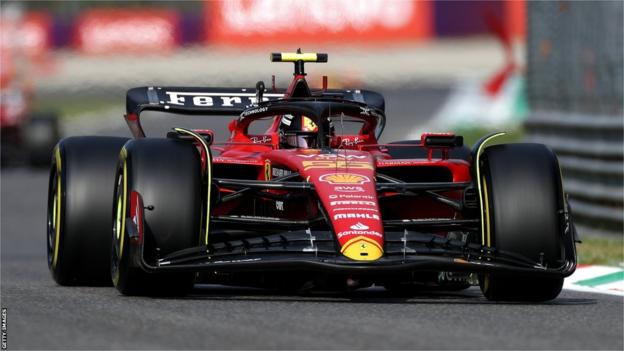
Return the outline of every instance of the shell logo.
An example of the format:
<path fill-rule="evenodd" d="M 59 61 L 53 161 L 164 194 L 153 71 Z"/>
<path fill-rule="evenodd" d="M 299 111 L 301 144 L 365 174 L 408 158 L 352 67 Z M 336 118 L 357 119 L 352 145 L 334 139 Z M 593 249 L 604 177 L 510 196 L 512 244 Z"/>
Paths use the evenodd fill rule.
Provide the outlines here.
<path fill-rule="evenodd" d="M 368 177 L 362 175 L 349 173 L 332 173 L 330 174 L 325 174 L 320 177 L 319 180 L 331 184 L 361 184 L 366 183 L 371 181 Z"/>

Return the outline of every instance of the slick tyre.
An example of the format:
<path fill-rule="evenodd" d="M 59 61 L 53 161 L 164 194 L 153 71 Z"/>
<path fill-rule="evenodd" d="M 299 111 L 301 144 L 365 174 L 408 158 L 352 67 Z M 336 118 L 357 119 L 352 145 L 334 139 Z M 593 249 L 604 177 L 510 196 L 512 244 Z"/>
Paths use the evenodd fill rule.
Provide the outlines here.
<path fill-rule="evenodd" d="M 560 172 L 557 159 L 554 153 L 543 144 L 504 144 L 486 148 L 482 157 L 481 179 L 483 193 L 486 245 L 493 247 L 498 251 L 521 256 L 532 264 L 539 264 L 548 268 L 556 268 L 562 266 L 564 261 L 563 228 L 562 222 L 563 200 Z M 480 277 L 480 287 L 485 296 L 490 300 L 531 301 L 537 302 L 551 300 L 558 296 L 562 288 L 563 276 L 545 277 L 493 274 L 485 274 Z"/>
<path fill-rule="evenodd" d="M 148 273 L 137 265 L 137 256 L 132 256 L 128 227 L 125 223 L 130 216 L 130 195 L 135 191 L 142 197 L 144 208 L 144 241 L 143 258 L 149 264 L 154 266 L 158 258 L 179 250 L 199 245 L 202 201 L 201 164 L 197 150 L 191 143 L 170 139 L 148 139 L 133 140 L 128 142 L 121 151 L 117 171 L 114 206 L 116 215 L 113 225 L 112 256 L 110 269 L 115 287 L 124 295 L 183 295 L 193 286 L 195 273 Z"/>
<path fill-rule="evenodd" d="M 55 281 L 61 285 L 111 285 L 109 248 L 111 244 L 110 226 L 113 216 L 112 207 L 117 155 L 127 138 L 90 136 L 92 137 L 72 137 L 61 140 L 54 149 L 49 180 L 47 211 L 47 246 L 48 266 Z"/>

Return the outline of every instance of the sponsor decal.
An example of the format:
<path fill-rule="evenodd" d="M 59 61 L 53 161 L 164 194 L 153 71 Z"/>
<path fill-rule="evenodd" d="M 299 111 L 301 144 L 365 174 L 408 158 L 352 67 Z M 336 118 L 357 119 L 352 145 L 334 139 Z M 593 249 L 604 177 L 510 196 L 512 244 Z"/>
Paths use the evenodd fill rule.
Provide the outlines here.
<path fill-rule="evenodd" d="M 345 219 L 369 219 L 378 220 L 380 219 L 378 215 L 374 214 L 362 213 L 343 213 L 341 214 L 335 214 L 333 217 L 334 220 Z"/>
<path fill-rule="evenodd" d="M 374 236 L 382 238 L 382 234 L 376 231 L 362 230 L 351 230 L 349 231 L 344 231 L 337 233 L 337 238 L 339 239 L 345 236 L 354 235 L 363 235 Z"/>
<path fill-rule="evenodd" d="M 377 198 L 374 196 L 369 195 L 351 194 L 340 194 L 336 197 L 343 199 L 366 199 L 373 200 Z"/>
<path fill-rule="evenodd" d="M 362 115 L 370 116 L 371 108 L 367 107 L 364 107 L 360 106 L 361 111 L 360 112 L 361 116 Z"/>
<path fill-rule="evenodd" d="M 241 115 L 242 117 L 246 117 L 250 115 L 259 113 L 266 112 L 268 109 L 268 107 L 258 107 L 260 108 L 256 108 L 249 110 L 244 111 Z"/>
<path fill-rule="evenodd" d="M 272 140 L 271 136 L 269 136 L 265 135 L 260 137 L 256 136 L 250 137 L 251 142 L 255 144 L 268 143 L 270 143 Z"/>
<path fill-rule="evenodd" d="M 280 211 L 284 211 L 284 205 L 283 201 L 277 201 L 275 202 L 276 210 Z"/>
<path fill-rule="evenodd" d="M 334 189 L 337 192 L 345 192 L 350 193 L 359 192 L 363 192 L 365 191 L 363 187 L 359 186 L 335 186 Z"/>
<path fill-rule="evenodd" d="M 339 199 L 337 198 L 344 199 L 362 199 L 375 200 L 376 198 L 375 196 L 358 194 L 332 194 L 327 197 L 330 199 Z"/>
<path fill-rule="evenodd" d="M 373 166 L 368 162 L 362 161 L 330 160 L 314 160 L 312 161 L 303 161 L 304 170 L 315 169 L 322 169 L 343 168 L 360 169 L 364 169 L 373 170 Z"/>
<path fill-rule="evenodd" d="M 332 173 L 328 174 L 325 174 L 319 177 L 319 181 L 326 182 L 333 185 L 336 184 L 363 184 L 371 181 L 369 178 L 363 175 L 348 173 Z"/>
<path fill-rule="evenodd" d="M 236 105 L 244 104 L 245 106 L 257 103 L 256 102 L 256 98 L 254 93 L 237 93 L 215 92 L 185 92 L 167 91 L 168 100 L 163 103 L 174 105 L 179 105 L 183 106 L 188 104 L 189 99 L 193 106 L 203 106 L 207 107 L 214 106 L 216 102 L 219 107 L 234 107 Z M 264 94 L 263 101 L 269 101 L 270 97 L 275 98 L 279 98 L 283 97 L 283 94 L 271 93 L 273 94 Z M 265 112 L 263 111 L 255 111 L 260 109 L 249 110 L 244 116 L 254 113 Z"/>
<path fill-rule="evenodd" d="M 265 180 L 270 180 L 271 178 L 272 173 L 271 170 L 271 163 L 269 159 L 266 159 L 264 163 L 264 172 Z"/>
<path fill-rule="evenodd" d="M 414 160 L 378 160 L 378 165 L 382 167 L 389 166 L 413 165 L 417 164 L 422 163 L 422 161 Z"/>
<path fill-rule="evenodd" d="M 212 159 L 213 163 L 217 163 L 236 164 L 241 164 L 258 165 L 258 166 L 262 165 L 262 161 L 261 160 L 253 159 L 237 159 L 233 158 L 219 157 L 217 156 Z"/>
<path fill-rule="evenodd" d="M 357 159 L 364 159 L 368 156 L 364 155 L 356 155 L 334 154 L 315 154 L 307 155 L 299 154 L 296 156 L 308 159 L 325 160 L 344 159 L 348 160 Z"/>
<path fill-rule="evenodd" d="M 348 211 L 352 212 L 356 211 L 360 212 L 361 211 L 380 212 L 375 208 L 371 208 L 355 207 L 347 207 L 343 208 L 332 208 L 332 211 L 336 212 L 337 211 Z"/>
<path fill-rule="evenodd" d="M 330 202 L 330 206 L 350 205 L 371 206 L 376 206 L 376 203 L 373 201 L 368 201 L 348 200 L 340 200 L 338 201 L 332 201 Z"/>
<path fill-rule="evenodd" d="M 355 230 L 368 230 L 369 228 L 369 227 L 365 225 L 360 222 L 359 222 L 355 224 L 351 226 L 350 225 L 350 229 Z"/>
<path fill-rule="evenodd" d="M 288 175 L 292 173 L 291 170 L 274 167 L 272 169 L 272 176 L 275 177 L 282 177 Z"/>
<path fill-rule="evenodd" d="M 381 115 L 376 111 L 375 110 L 368 107 L 360 107 L 361 111 L 360 112 L 361 115 L 372 116 L 379 118 L 381 118 Z"/>
<path fill-rule="evenodd" d="M 356 137 L 352 139 L 350 138 L 346 138 L 341 140 L 341 145 L 346 146 L 354 146 L 365 142 L 364 140 L 358 137 Z"/>

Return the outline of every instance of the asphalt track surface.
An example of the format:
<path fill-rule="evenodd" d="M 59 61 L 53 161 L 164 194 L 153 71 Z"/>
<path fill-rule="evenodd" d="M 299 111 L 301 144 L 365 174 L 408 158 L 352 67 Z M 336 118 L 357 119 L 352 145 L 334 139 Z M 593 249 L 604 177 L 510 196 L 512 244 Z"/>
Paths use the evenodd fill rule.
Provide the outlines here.
<path fill-rule="evenodd" d="M 381 288 L 370 288 L 347 295 L 286 295 L 264 290 L 204 285 L 197 285 L 188 297 L 180 298 L 124 297 L 111 287 L 61 287 L 54 283 L 47 269 L 45 238 L 45 212 L 47 172 L 18 167 L 3 169 L 1 173 L 1 305 L 6 311 L 8 349 L 618 349 L 623 350 L 623 297 L 565 291 L 554 301 L 542 304 L 518 304 L 492 303 L 483 298 L 478 288 L 453 293 L 431 292 L 408 298 L 392 295 Z M 388 96 L 389 131 L 397 140 L 410 131 L 409 126 L 424 120 L 408 112 L 413 103 L 418 105 L 422 116 L 432 112 L 444 97 L 445 91 L 422 89 L 406 94 L 390 92 Z M 125 131 L 114 129 L 94 131 L 98 134 L 128 135 Z"/>

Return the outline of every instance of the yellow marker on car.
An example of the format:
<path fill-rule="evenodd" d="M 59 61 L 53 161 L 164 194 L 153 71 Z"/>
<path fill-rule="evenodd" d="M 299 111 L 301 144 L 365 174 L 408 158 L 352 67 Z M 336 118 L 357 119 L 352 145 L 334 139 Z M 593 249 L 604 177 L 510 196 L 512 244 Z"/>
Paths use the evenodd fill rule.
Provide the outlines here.
<path fill-rule="evenodd" d="M 351 259 L 359 261 L 371 261 L 379 259 L 383 254 L 383 250 L 377 242 L 361 235 L 350 240 L 342 247 L 341 251 L 343 255 Z"/>
<path fill-rule="evenodd" d="M 314 53 L 286 52 L 284 53 L 272 53 L 270 57 L 272 62 L 294 62 L 298 61 L 311 62 L 327 62 L 329 56 L 325 53 Z"/>

